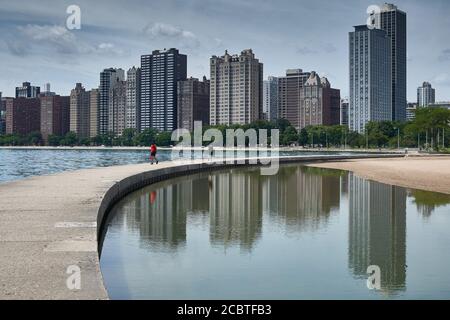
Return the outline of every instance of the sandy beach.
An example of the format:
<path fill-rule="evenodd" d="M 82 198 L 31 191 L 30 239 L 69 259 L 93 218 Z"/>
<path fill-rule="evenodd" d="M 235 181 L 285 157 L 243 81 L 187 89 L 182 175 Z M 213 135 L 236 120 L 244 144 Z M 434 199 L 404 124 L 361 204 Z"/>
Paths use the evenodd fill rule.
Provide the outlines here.
<path fill-rule="evenodd" d="M 334 169 L 338 169 L 350 171 L 361 177 L 379 182 L 403 187 L 450 194 L 450 156 L 433 157 L 417 157 L 384 159 L 351 160 L 336 162 L 332 162 L 311 164 L 308 166 Z"/>

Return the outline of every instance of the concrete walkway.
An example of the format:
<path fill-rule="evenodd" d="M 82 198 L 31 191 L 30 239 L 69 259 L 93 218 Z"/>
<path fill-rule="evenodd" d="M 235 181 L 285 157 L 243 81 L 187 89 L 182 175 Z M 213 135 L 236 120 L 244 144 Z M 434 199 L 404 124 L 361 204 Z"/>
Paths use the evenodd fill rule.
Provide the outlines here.
<path fill-rule="evenodd" d="M 173 173 L 183 174 L 197 170 L 210 170 L 213 166 L 197 161 L 191 161 L 184 165 L 173 162 L 163 162 L 158 165 L 142 164 L 80 170 L 71 172 L 65 172 L 53 175 L 34 177 L 19 181 L 0 184 L 0 299 L 107 299 L 108 295 L 105 289 L 99 267 L 98 248 L 98 227 L 109 208 L 124 195 L 154 181 L 168 178 Z M 78 266 L 81 271 L 81 290 L 70 290 L 66 283 L 69 276 L 66 272 L 69 266 Z M 288 162 L 338 160 L 348 158 L 340 156 L 318 156 L 305 158 L 291 157 L 280 159 L 280 162 Z"/>

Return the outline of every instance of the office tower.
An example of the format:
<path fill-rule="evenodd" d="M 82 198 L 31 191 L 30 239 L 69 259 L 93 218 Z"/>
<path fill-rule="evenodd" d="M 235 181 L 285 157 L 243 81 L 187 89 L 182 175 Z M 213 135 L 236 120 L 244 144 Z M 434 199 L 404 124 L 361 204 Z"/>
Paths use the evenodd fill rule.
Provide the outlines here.
<path fill-rule="evenodd" d="M 299 123 L 298 130 L 308 126 L 323 125 L 338 125 L 340 122 L 340 90 L 331 88 L 331 86 L 327 78 L 320 78 L 317 73 L 313 71 L 301 90 L 300 93 L 300 102 Z"/>
<path fill-rule="evenodd" d="M 15 92 L 16 90 L 16 98 L 22 97 L 27 98 L 37 98 L 40 93 L 40 87 L 34 86 L 30 86 L 32 85 L 28 82 L 23 82 L 22 87 L 16 87 Z"/>
<path fill-rule="evenodd" d="M 286 76 L 278 78 L 278 112 L 279 118 L 287 120 L 296 128 L 300 128 L 300 93 L 311 74 L 310 72 L 305 72 L 301 69 L 290 69 L 286 71 Z"/>
<path fill-rule="evenodd" d="M 111 87 L 118 81 L 123 81 L 125 76 L 123 69 L 108 68 L 103 70 L 100 74 L 99 98 L 98 121 L 98 128 L 99 134 L 107 134 L 108 132 L 109 121 L 108 117 L 109 113 L 109 96 Z"/>
<path fill-rule="evenodd" d="M 348 98 L 344 98 L 346 99 L 342 99 L 340 105 L 340 125 L 347 126 L 348 126 L 349 122 L 348 120 L 349 114 L 349 102 Z"/>
<path fill-rule="evenodd" d="M 140 68 L 132 67 L 127 71 L 127 75 L 126 110 L 126 128 L 132 128 L 138 131 L 140 130 L 140 83 L 141 75 Z"/>
<path fill-rule="evenodd" d="M 350 96 L 349 107 L 349 126 L 352 131 L 356 131 L 360 133 L 364 133 L 367 122 L 372 121 L 388 121 L 392 119 L 392 90 L 390 73 L 391 59 L 391 42 L 385 31 L 377 29 L 369 29 L 367 25 L 355 26 L 355 31 L 349 33 Z"/>
<path fill-rule="evenodd" d="M 173 131 L 177 125 L 177 87 L 178 81 L 186 79 L 187 69 L 187 56 L 179 53 L 178 49 L 171 48 L 171 49 L 162 51 L 156 50 L 149 55 L 145 55 L 141 56 L 141 117 L 140 124 L 141 130 L 152 128 L 162 131 Z"/>
<path fill-rule="evenodd" d="M 108 132 L 114 133 L 116 135 L 122 135 L 123 131 L 125 128 L 125 118 L 127 95 L 127 85 L 126 81 L 116 81 L 110 89 L 109 98 L 109 105 L 108 112 L 109 110 L 108 119 L 109 122 L 108 127 Z"/>
<path fill-rule="evenodd" d="M 90 92 L 85 90 L 81 83 L 77 83 L 75 88 L 71 90 L 70 101 L 70 131 L 76 133 L 79 138 L 88 138 L 90 135 L 89 131 L 90 127 L 90 109 L 89 111 L 90 103 Z"/>
<path fill-rule="evenodd" d="M 26 135 L 32 132 L 40 131 L 40 102 L 38 98 L 28 98 L 21 97 L 17 98 L 6 98 L 6 134 L 13 134 Z"/>
<path fill-rule="evenodd" d="M 426 82 L 424 82 L 422 86 L 417 88 L 417 105 L 420 107 L 426 107 L 431 104 L 435 104 L 435 90 L 430 83 Z"/>
<path fill-rule="evenodd" d="M 377 22 L 380 29 L 385 31 L 391 42 L 390 52 L 391 58 L 391 81 L 391 94 L 392 116 L 391 120 L 396 121 L 406 121 L 407 91 L 407 17 L 406 13 L 398 9 L 395 5 L 386 3 L 381 8 L 381 12 Z"/>
<path fill-rule="evenodd" d="M 275 121 L 278 117 L 278 78 L 270 76 L 268 79 L 263 82 L 263 109 L 264 119 L 271 121 Z"/>
<path fill-rule="evenodd" d="M 224 125 L 238 124 L 242 125 L 247 124 L 262 118 L 263 96 L 263 65 L 255 56 L 251 49 L 243 50 L 240 55 L 230 55 L 225 50 L 225 55 L 220 57 L 214 56 L 210 59 L 211 84 L 210 93 L 210 121 L 211 125 L 226 124 Z"/>
<path fill-rule="evenodd" d="M 70 97 L 57 95 L 47 94 L 44 93 L 39 95 L 40 105 L 41 105 L 40 126 L 40 131 L 45 142 L 48 143 L 48 136 L 51 135 L 63 136 L 69 131 L 70 123 Z M 47 93 L 50 91 L 45 91 Z"/>
<path fill-rule="evenodd" d="M 201 121 L 203 126 L 209 125 L 210 103 L 209 105 L 210 97 L 210 82 L 204 76 L 202 81 L 192 77 L 186 80 L 179 81 L 178 86 L 178 128 L 185 128 L 192 132 L 194 128 L 194 121 Z"/>
<path fill-rule="evenodd" d="M 99 104 L 100 98 L 99 89 L 95 88 L 90 91 L 90 101 L 89 115 L 90 129 L 89 134 L 91 138 L 98 136 L 99 132 L 99 117 L 98 119 L 99 111 Z"/>

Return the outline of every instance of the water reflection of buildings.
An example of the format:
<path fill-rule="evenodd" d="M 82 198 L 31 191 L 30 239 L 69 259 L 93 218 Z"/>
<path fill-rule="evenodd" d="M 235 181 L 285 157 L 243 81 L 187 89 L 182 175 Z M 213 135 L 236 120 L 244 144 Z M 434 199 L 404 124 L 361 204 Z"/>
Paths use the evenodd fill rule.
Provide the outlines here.
<path fill-rule="evenodd" d="M 291 166 L 281 168 L 277 176 L 269 176 L 265 178 L 262 189 L 264 202 L 263 208 L 273 218 L 280 219 L 285 223 L 288 228 L 292 228 L 297 231 L 307 229 L 317 229 L 323 223 L 327 221 L 333 209 L 338 209 L 340 204 L 340 195 L 339 191 L 340 181 L 340 177 L 334 170 L 332 174 L 324 174 L 324 170 L 318 171 L 309 167 Z"/>
<path fill-rule="evenodd" d="M 405 286 L 406 272 L 406 190 L 402 188 L 365 180 L 349 173 L 349 267 L 357 277 L 367 278 L 367 266 L 376 265 L 381 268 L 381 284 L 382 290 L 389 294 L 399 290 L 403 290 Z"/>
<path fill-rule="evenodd" d="M 202 178 L 189 180 L 185 178 L 170 184 L 163 184 L 159 188 L 143 189 L 127 197 L 126 202 L 117 209 L 125 215 L 125 223 L 129 229 L 139 233 L 142 244 L 165 250 L 169 248 L 175 249 L 186 243 L 186 228 L 187 214 L 191 213 L 207 211 L 209 206 L 208 201 L 208 197 L 201 196 L 208 192 L 208 182 L 206 178 Z"/>
<path fill-rule="evenodd" d="M 175 249 L 186 243 L 186 232 L 188 218 L 192 215 L 200 213 L 209 213 L 209 236 L 211 244 L 224 247 L 237 246 L 244 250 L 250 251 L 260 237 L 263 229 L 263 215 L 267 214 L 271 219 L 276 219 L 277 225 L 283 224 L 292 231 L 315 230 L 328 221 L 331 212 L 339 207 L 341 182 L 342 177 L 338 174 L 321 174 L 324 172 L 298 166 L 284 166 L 276 176 L 261 176 L 259 168 L 251 169 L 236 169 L 176 179 L 133 193 L 116 209 L 126 214 L 116 216 L 124 218 L 123 223 L 128 229 L 138 233 L 143 245 L 162 250 Z"/>
<path fill-rule="evenodd" d="M 228 172 L 217 173 L 211 176 L 210 205 L 210 240 L 212 244 L 226 246 L 239 244 L 242 249 L 250 250 L 255 242 L 260 236 L 262 227 L 261 192 L 261 178 L 259 173 L 259 169 L 243 171 L 241 170 L 231 170 Z"/>

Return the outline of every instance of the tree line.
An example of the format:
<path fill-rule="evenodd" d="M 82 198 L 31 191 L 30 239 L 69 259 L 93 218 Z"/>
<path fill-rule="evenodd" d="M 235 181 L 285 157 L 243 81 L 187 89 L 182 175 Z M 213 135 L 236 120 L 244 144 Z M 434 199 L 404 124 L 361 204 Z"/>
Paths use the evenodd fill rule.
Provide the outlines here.
<path fill-rule="evenodd" d="M 442 108 L 421 108 L 416 111 L 416 118 L 412 121 L 403 123 L 390 121 L 376 122 L 369 122 L 366 126 L 365 133 L 350 131 L 348 127 L 340 125 L 328 126 L 321 125 L 315 126 L 309 126 L 299 131 L 286 120 L 282 119 L 271 121 L 259 120 L 247 125 L 220 125 L 203 127 L 203 132 L 213 127 L 221 132 L 225 141 L 227 130 L 248 129 L 267 129 L 270 142 L 270 129 L 279 129 L 279 143 L 283 146 L 297 145 L 312 148 L 334 148 L 338 147 L 361 148 L 416 148 L 439 151 L 449 150 L 450 134 L 450 110 Z M 154 142 L 159 146 L 170 146 L 177 143 L 171 140 L 171 132 L 161 132 L 154 129 L 147 129 L 139 133 L 134 129 L 125 129 L 121 137 L 110 133 L 92 138 L 81 138 L 71 131 L 63 136 L 49 135 L 48 140 L 48 145 L 53 146 L 148 146 Z M 34 132 L 24 136 L 15 134 L 0 136 L 0 145 L 6 146 L 45 145 L 40 132 Z M 204 141 L 205 146 L 211 142 Z"/>

